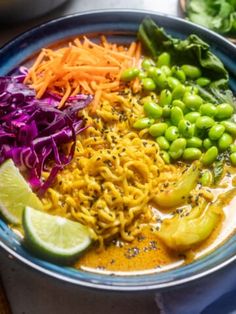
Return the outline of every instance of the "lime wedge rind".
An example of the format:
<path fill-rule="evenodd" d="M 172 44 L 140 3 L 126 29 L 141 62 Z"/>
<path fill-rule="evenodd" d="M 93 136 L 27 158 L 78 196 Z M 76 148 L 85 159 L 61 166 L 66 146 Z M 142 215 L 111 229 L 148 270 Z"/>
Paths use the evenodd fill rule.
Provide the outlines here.
<path fill-rule="evenodd" d="M 65 218 L 50 215 L 46 213 L 35 210 L 29 207 L 26 207 L 23 213 L 23 225 L 25 236 L 24 244 L 34 253 L 39 257 L 46 259 L 50 261 L 62 264 L 72 263 L 80 254 L 90 246 L 91 240 L 89 229 L 77 222 L 71 221 Z M 57 232 L 63 238 L 59 240 L 58 236 L 58 244 L 55 242 L 57 238 L 53 232 Z M 67 246 L 66 248 L 61 245 L 64 236 Z M 42 225 L 34 223 L 43 221 Z M 75 245 L 75 239 L 78 239 L 78 244 Z M 77 225 L 77 233 L 73 233 L 76 229 Z M 70 235 L 70 229 L 72 230 Z M 53 239 L 53 244 L 51 240 L 51 239 Z M 48 222 L 48 229 L 47 227 Z"/>
<path fill-rule="evenodd" d="M 42 204 L 37 195 L 32 192 L 29 185 L 21 174 L 18 168 L 16 167 L 11 159 L 9 159 L 3 163 L 0 167 L 0 213 L 9 223 L 16 224 L 22 224 L 22 214 L 25 206 L 31 206 L 38 209 L 42 209 Z"/>

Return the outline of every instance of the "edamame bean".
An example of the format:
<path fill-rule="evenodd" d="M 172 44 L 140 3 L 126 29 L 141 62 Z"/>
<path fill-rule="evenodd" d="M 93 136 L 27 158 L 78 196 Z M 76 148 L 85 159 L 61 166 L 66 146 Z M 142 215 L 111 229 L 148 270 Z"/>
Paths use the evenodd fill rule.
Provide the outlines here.
<path fill-rule="evenodd" d="M 200 184 L 201 182 L 202 186 L 210 186 L 212 182 L 212 174 L 210 170 L 205 170 L 201 175 L 200 180 Z"/>
<path fill-rule="evenodd" d="M 140 71 L 138 70 L 140 69 L 134 68 L 128 68 L 124 70 L 121 75 L 121 80 L 126 81 L 130 81 L 137 77 L 138 76 Z"/>
<path fill-rule="evenodd" d="M 232 153 L 236 153 L 236 144 L 231 144 L 230 147 L 230 152 Z"/>
<path fill-rule="evenodd" d="M 180 158 L 183 154 L 184 150 L 186 146 L 186 139 L 182 138 L 178 138 L 172 142 L 170 146 L 169 153 L 171 157 L 171 158 L 175 160 Z"/>
<path fill-rule="evenodd" d="M 163 122 L 161 123 L 156 123 L 152 125 L 149 129 L 149 133 L 154 137 L 157 137 L 163 135 L 168 127 L 169 126 L 165 123 Z"/>
<path fill-rule="evenodd" d="M 226 119 L 231 118 L 232 114 L 233 116 L 233 111 L 234 111 L 232 106 L 230 104 L 224 103 L 222 104 L 221 104 L 216 107 L 216 111 L 215 118 L 219 120 L 223 120 Z"/>
<path fill-rule="evenodd" d="M 231 154 L 230 157 L 231 164 L 234 166 L 236 166 L 236 152 L 235 152 Z"/>
<path fill-rule="evenodd" d="M 165 118 L 169 118 L 170 117 L 171 107 L 170 105 L 165 105 L 163 108 L 163 112 L 162 116 Z"/>
<path fill-rule="evenodd" d="M 186 80 L 186 76 L 183 70 L 182 69 L 181 70 L 179 66 L 173 66 L 171 70 L 173 76 L 180 80 L 181 82 L 185 82 Z"/>
<path fill-rule="evenodd" d="M 216 159 L 218 155 L 218 150 L 216 146 L 211 146 L 213 147 L 209 148 L 203 156 L 201 160 L 203 164 L 203 165 L 207 166 L 212 164 Z"/>
<path fill-rule="evenodd" d="M 195 86 L 186 86 L 186 92 L 190 92 L 192 94 L 198 94 L 199 91 L 197 87 Z"/>
<path fill-rule="evenodd" d="M 138 76 L 140 80 L 145 79 L 143 78 L 147 78 L 147 73 L 142 71 L 141 70 Z"/>
<path fill-rule="evenodd" d="M 161 150 L 168 150 L 170 146 L 169 142 L 167 140 L 164 136 L 160 136 L 156 138 L 156 141 L 159 146 Z"/>
<path fill-rule="evenodd" d="M 200 106 L 201 106 L 203 102 L 202 98 L 198 95 L 193 94 L 188 92 L 186 92 L 183 97 L 183 101 L 190 110 L 194 111 L 198 110 Z"/>
<path fill-rule="evenodd" d="M 194 136 L 188 139 L 187 140 L 187 147 L 191 147 L 200 148 L 202 147 L 202 143 L 203 141 L 199 138 Z"/>
<path fill-rule="evenodd" d="M 161 151 L 160 154 L 163 160 L 166 164 L 170 164 L 170 154 L 169 156 L 168 152 L 164 151 Z"/>
<path fill-rule="evenodd" d="M 185 92 L 185 86 L 181 84 L 179 85 L 178 85 L 173 89 L 172 96 L 173 99 L 181 99 L 183 96 Z"/>
<path fill-rule="evenodd" d="M 167 77 L 171 75 L 171 70 L 168 66 L 164 65 L 162 66 L 161 67 L 162 72 L 167 76 Z"/>
<path fill-rule="evenodd" d="M 154 102 L 150 101 L 146 101 L 148 102 L 145 102 L 143 107 L 144 109 L 144 111 L 149 118 L 158 119 L 162 116 L 163 108 L 158 105 Z"/>
<path fill-rule="evenodd" d="M 212 126 L 209 131 L 208 135 L 211 140 L 218 140 L 223 134 L 225 130 L 225 127 L 223 125 L 219 124 L 216 124 Z"/>
<path fill-rule="evenodd" d="M 138 129 L 142 129 L 150 127 L 155 121 L 154 119 L 150 119 L 146 117 L 142 118 L 136 121 L 133 125 L 134 128 Z"/>
<path fill-rule="evenodd" d="M 179 131 L 182 136 L 186 138 L 190 138 L 193 137 L 194 133 L 194 126 L 187 120 L 182 119 L 182 120 L 179 121 L 178 126 Z"/>
<path fill-rule="evenodd" d="M 190 112 L 186 114 L 184 118 L 192 123 L 195 123 L 196 121 L 201 115 L 199 112 L 193 111 L 194 112 Z"/>
<path fill-rule="evenodd" d="M 165 137 L 169 142 L 173 142 L 175 140 L 179 137 L 179 132 L 177 127 L 175 126 L 170 126 L 170 128 L 169 126 L 165 132 Z"/>
<path fill-rule="evenodd" d="M 211 80 L 205 77 L 202 77 L 198 78 L 196 82 L 199 86 L 204 87 L 210 84 Z"/>
<path fill-rule="evenodd" d="M 154 66 L 154 64 L 153 60 L 147 58 L 143 58 L 145 59 L 143 60 L 141 65 L 144 70 L 148 70 L 148 68 L 151 68 L 149 67 Z"/>
<path fill-rule="evenodd" d="M 152 91 L 156 89 L 156 85 L 152 78 L 146 77 L 148 78 L 144 78 L 140 81 L 142 81 L 143 89 L 145 90 Z"/>
<path fill-rule="evenodd" d="M 167 81 L 168 85 L 172 90 L 180 84 L 181 84 L 179 80 L 171 76 L 167 78 Z"/>
<path fill-rule="evenodd" d="M 171 58 L 170 54 L 167 52 L 163 52 L 158 58 L 157 62 L 157 66 L 160 67 L 164 65 L 169 66 L 170 66 Z"/>
<path fill-rule="evenodd" d="M 150 67 L 148 70 L 148 74 L 153 80 L 158 88 L 162 89 L 166 87 L 167 85 L 167 80 L 166 76 L 162 70 L 155 67 Z"/>
<path fill-rule="evenodd" d="M 230 121 L 221 121 L 221 123 L 225 128 L 226 132 L 227 132 L 234 136 L 235 138 L 236 134 L 236 124 Z"/>
<path fill-rule="evenodd" d="M 211 117 L 205 116 L 199 116 L 201 117 L 197 118 L 196 123 L 196 127 L 200 129 L 208 129 L 212 127 L 215 123 L 215 122 Z"/>
<path fill-rule="evenodd" d="M 227 133 L 224 133 L 220 138 L 218 141 L 218 146 L 221 151 L 224 151 L 230 147 L 230 146 L 233 142 L 233 140 L 232 136 Z"/>
<path fill-rule="evenodd" d="M 170 113 L 171 122 L 174 124 L 172 125 L 178 126 L 178 125 L 181 119 L 182 121 L 183 117 L 183 113 L 182 110 L 178 107 L 174 106 L 176 107 L 172 107 L 171 110 L 171 115 Z"/>
<path fill-rule="evenodd" d="M 183 153 L 183 159 L 189 161 L 191 161 L 196 160 L 200 158 L 202 154 L 201 150 L 197 148 L 186 148 Z"/>
<path fill-rule="evenodd" d="M 207 150 L 216 144 L 213 142 L 208 138 L 207 138 L 203 140 L 203 147 Z"/>
<path fill-rule="evenodd" d="M 187 109 L 186 110 L 186 105 L 180 100 L 176 99 L 172 102 L 172 106 L 176 106 L 180 108 L 183 112 L 184 113 L 186 113 Z"/>
<path fill-rule="evenodd" d="M 205 103 L 207 104 L 202 104 L 200 107 L 200 111 L 201 115 L 210 116 L 210 117 L 214 117 L 216 113 L 216 106 L 210 103 Z"/>
<path fill-rule="evenodd" d="M 202 75 L 201 71 L 198 67 L 186 64 L 187 65 L 182 65 L 181 68 L 184 72 L 186 76 L 192 79 L 196 79 L 200 77 Z"/>
<path fill-rule="evenodd" d="M 170 105 L 172 100 L 172 96 L 171 92 L 167 89 L 165 89 L 161 91 L 159 102 L 161 106 Z"/>

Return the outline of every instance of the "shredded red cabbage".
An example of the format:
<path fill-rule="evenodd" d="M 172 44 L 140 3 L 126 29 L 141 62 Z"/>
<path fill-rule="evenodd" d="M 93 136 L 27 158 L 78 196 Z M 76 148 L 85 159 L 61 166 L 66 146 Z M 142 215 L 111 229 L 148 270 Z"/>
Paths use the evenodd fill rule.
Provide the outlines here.
<path fill-rule="evenodd" d="M 34 90 L 22 83 L 26 74 L 24 69 L 16 76 L 12 76 L 0 77 L 0 164 L 10 157 L 18 167 L 27 174 L 29 182 L 33 189 L 37 189 L 40 194 L 43 194 L 52 183 L 59 170 L 69 163 L 73 157 L 76 143 L 76 135 L 85 129 L 84 122 L 78 115 L 78 111 L 82 109 L 91 102 L 92 97 L 85 95 L 78 95 L 68 100 L 64 109 L 60 110 L 56 108 L 60 100 L 56 95 L 49 94 L 42 99 L 36 99 Z M 42 176 L 42 171 L 48 171 L 49 175 L 47 180 L 43 183 Z M 67 143 L 71 143 L 69 151 L 66 153 L 62 146 Z"/>

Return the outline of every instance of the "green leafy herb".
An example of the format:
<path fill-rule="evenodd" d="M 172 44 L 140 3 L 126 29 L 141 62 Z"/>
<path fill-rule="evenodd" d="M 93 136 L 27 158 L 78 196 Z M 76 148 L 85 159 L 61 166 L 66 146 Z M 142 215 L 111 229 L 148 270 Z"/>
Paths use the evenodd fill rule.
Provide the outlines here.
<path fill-rule="evenodd" d="M 213 103 L 223 103 L 225 102 L 230 104 L 236 108 L 235 100 L 232 91 L 228 89 L 229 78 L 228 73 L 220 59 L 211 52 L 208 44 L 195 35 L 191 35 L 183 40 L 171 37 L 150 18 L 145 18 L 139 28 L 138 36 L 141 41 L 148 52 L 155 58 L 163 52 L 169 52 L 174 63 L 180 65 L 188 63 L 189 64 L 195 65 L 201 69 L 204 76 L 211 79 L 211 84 L 206 87 L 201 87 L 192 82 L 188 83 L 197 87 L 202 98 L 206 101 Z M 236 0 L 231 0 L 233 6 L 236 2 Z"/>
<path fill-rule="evenodd" d="M 224 170 L 225 159 L 223 154 L 220 154 L 217 159 L 214 163 L 213 168 L 213 180 L 214 184 L 217 184 L 220 180 L 222 177 Z"/>
<path fill-rule="evenodd" d="M 187 17 L 193 22 L 202 25 L 217 32 L 224 34 L 229 33 L 236 35 L 236 0 L 188 0 L 187 3 L 187 9 L 186 7 Z"/>
<path fill-rule="evenodd" d="M 152 56 L 155 57 L 165 51 L 169 52 L 174 63 L 180 65 L 188 63 L 200 67 L 204 75 L 212 80 L 211 86 L 213 86 L 224 90 L 228 84 L 228 73 L 224 67 L 223 63 L 209 50 L 209 45 L 197 36 L 193 34 L 189 36 L 184 40 L 177 39 L 167 35 L 163 29 L 157 26 L 153 20 L 149 18 L 145 18 L 139 28 L 138 35 L 143 44 Z"/>

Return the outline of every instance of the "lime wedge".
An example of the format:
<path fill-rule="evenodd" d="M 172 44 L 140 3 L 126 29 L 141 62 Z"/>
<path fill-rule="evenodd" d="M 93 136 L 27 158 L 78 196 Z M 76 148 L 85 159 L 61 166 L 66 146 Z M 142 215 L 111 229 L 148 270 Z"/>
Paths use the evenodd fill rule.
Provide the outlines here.
<path fill-rule="evenodd" d="M 33 193 L 28 184 L 20 173 L 17 167 L 16 167 L 11 159 L 9 159 L 0 166 L 0 212 L 7 221 L 14 224 L 20 224 L 22 221 L 22 215 L 23 211 L 26 206 L 31 206 L 38 209 L 42 209 L 42 204 L 38 197 Z"/>
<path fill-rule="evenodd" d="M 89 246 L 91 242 L 90 232 L 87 227 L 77 222 L 72 221 L 62 217 L 50 215 L 46 213 L 34 209 L 30 207 L 26 207 L 23 213 L 23 226 L 25 234 L 25 245 L 38 256 L 51 261 L 62 264 L 66 264 L 70 263 L 77 258 L 79 254 Z"/>

